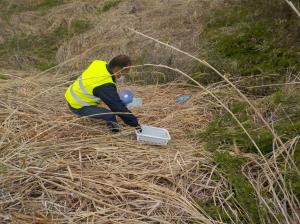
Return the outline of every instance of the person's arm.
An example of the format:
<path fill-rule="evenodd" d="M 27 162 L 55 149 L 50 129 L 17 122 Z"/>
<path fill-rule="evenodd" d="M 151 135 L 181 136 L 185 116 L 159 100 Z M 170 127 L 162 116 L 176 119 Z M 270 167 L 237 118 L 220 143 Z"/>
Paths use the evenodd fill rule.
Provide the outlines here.
<path fill-rule="evenodd" d="M 138 120 L 132 113 L 124 104 L 121 100 L 117 91 L 117 89 L 115 85 L 111 83 L 107 84 L 105 84 L 101 86 L 97 87 L 93 90 L 93 95 L 100 98 L 111 110 L 112 112 L 116 112 L 125 113 L 127 114 L 116 114 L 128 125 L 134 127 L 139 127 L 139 123 Z"/>

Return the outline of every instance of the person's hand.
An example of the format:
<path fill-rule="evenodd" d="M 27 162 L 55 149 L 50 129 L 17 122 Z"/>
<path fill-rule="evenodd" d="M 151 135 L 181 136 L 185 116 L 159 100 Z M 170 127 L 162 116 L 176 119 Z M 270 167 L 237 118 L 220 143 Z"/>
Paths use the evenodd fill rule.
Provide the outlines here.
<path fill-rule="evenodd" d="M 139 125 L 135 128 L 138 133 L 141 133 L 142 131 L 142 127 Z"/>

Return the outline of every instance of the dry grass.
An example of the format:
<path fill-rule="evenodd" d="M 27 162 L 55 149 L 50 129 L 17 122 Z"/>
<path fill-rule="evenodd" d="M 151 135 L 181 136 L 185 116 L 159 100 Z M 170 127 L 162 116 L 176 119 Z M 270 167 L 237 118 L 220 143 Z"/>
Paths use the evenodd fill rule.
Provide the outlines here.
<path fill-rule="evenodd" d="M 285 0 L 285 1 L 291 8 L 298 16 L 300 19 L 300 13 L 298 9 L 296 7 L 293 2 L 289 0 Z"/>
<path fill-rule="evenodd" d="M 276 221 L 276 223 L 299 223 L 300 219 L 299 213 L 300 205 L 299 200 L 289 186 L 284 186 L 284 192 L 278 190 L 278 184 L 274 183 L 274 179 L 269 177 L 276 175 L 281 175 L 287 180 L 290 171 L 294 169 L 293 165 L 289 162 L 288 158 L 282 157 L 282 152 L 279 147 L 274 146 L 274 153 L 268 157 L 268 165 L 260 158 L 251 159 L 251 162 L 245 165 L 243 169 L 243 173 L 248 179 L 259 198 L 260 203 L 264 205 L 268 212 Z M 299 136 L 286 143 L 286 147 L 288 148 L 290 155 L 294 155 L 297 145 L 299 141 Z M 270 197 L 267 199 L 264 194 L 264 193 L 269 191 Z M 279 192 L 283 192 L 283 195 L 278 196 Z M 267 166 L 271 167 L 270 171 Z"/>
<path fill-rule="evenodd" d="M 220 90 L 221 86 L 194 90 L 182 88 L 176 84 L 144 86 L 130 86 L 135 92 L 137 97 L 144 97 L 143 108 L 133 110 L 141 119 L 141 123 L 164 127 L 170 130 L 173 140 L 167 147 L 158 147 L 138 144 L 135 140 L 132 129 L 125 128 L 121 133 L 112 135 L 101 122 L 74 117 L 67 109 L 62 95 L 71 77 L 67 75 L 46 73 L 39 77 L 35 76 L 24 77 L 22 73 L 14 72 L 14 75 L 5 74 L 15 81 L 5 80 L 0 82 L 1 96 L 1 120 L 0 189 L 0 215 L 3 223 L 141 223 L 223 223 L 222 218 L 214 220 L 199 206 L 199 202 L 211 200 L 227 214 L 232 223 L 240 223 L 247 214 L 234 199 L 234 191 L 211 160 L 209 155 L 196 140 L 188 137 L 198 130 L 205 127 L 211 119 L 211 103 L 206 96 Z M 284 176 L 278 168 L 282 161 L 282 148 L 278 147 L 277 153 L 270 157 L 252 156 L 246 155 L 251 162 L 245 166 L 244 173 L 252 184 L 263 206 L 270 212 L 270 216 L 275 217 L 280 212 L 285 219 L 285 223 L 294 223 L 299 218 L 295 212 L 299 203 L 289 188 L 284 188 L 283 196 L 276 194 L 281 191 L 277 181 L 273 177 Z M 193 99 L 182 105 L 175 105 L 175 98 L 182 94 L 193 94 Z M 292 156 L 296 140 L 286 145 Z M 262 195 L 266 191 L 273 195 L 271 200 Z M 286 168 L 292 168 L 291 164 L 285 159 Z M 173 69 L 183 75 L 187 75 L 177 69 Z"/>
<path fill-rule="evenodd" d="M 226 84 L 236 90 L 242 99 L 249 103 L 274 135 L 274 148 L 272 156 L 253 156 L 245 155 L 251 162 L 245 166 L 243 172 L 255 190 L 262 206 L 277 223 L 295 223 L 299 221 L 299 202 L 285 182 L 285 171 L 294 168 L 292 157 L 298 137 L 287 144 L 283 144 L 278 136 L 247 98 L 224 76 L 206 62 L 176 48 L 152 38 L 152 40 L 171 48 L 167 58 L 164 49 L 133 36 L 119 40 L 119 36 L 125 33 L 116 27 L 119 22 L 119 13 L 133 27 L 145 27 L 149 30 L 161 30 L 154 36 L 177 35 L 187 35 L 190 41 L 192 35 L 185 30 L 191 28 L 194 21 L 202 17 L 187 10 L 178 16 L 176 10 L 165 13 L 165 6 L 156 1 L 152 10 L 148 11 L 136 2 L 132 4 L 138 8 L 136 15 L 126 14 L 130 9 L 123 4 L 116 12 L 108 12 L 104 15 L 87 17 L 96 25 L 93 30 L 76 37 L 62 46 L 57 54 L 59 65 L 35 76 L 27 77 L 14 71 L 5 74 L 12 79 L 0 82 L 0 123 L 0 223 L 179 223 L 225 223 L 220 216 L 218 220 L 213 220 L 199 205 L 199 201 L 212 200 L 226 212 L 232 223 L 242 223 L 241 219 L 247 215 L 234 199 L 234 191 L 211 160 L 209 153 L 203 151 L 201 144 L 194 139 L 187 137 L 194 135 L 195 131 L 206 127 L 211 118 L 210 104 L 221 106 L 234 116 L 226 104 L 214 92 L 222 87 L 206 88 L 197 83 L 199 88 L 195 91 L 180 88 L 176 84 L 145 86 L 131 86 L 138 97 L 144 98 L 144 108 L 133 110 L 141 119 L 141 123 L 169 128 L 173 139 L 168 147 L 156 147 L 138 144 L 134 139 L 133 130 L 126 128 L 119 134 L 110 134 L 101 122 L 74 117 L 68 110 L 63 99 L 64 91 L 71 77 L 60 73 L 52 74 L 46 73 L 57 68 L 66 67 L 81 69 L 86 62 L 104 52 L 111 52 L 103 57 L 109 58 L 116 52 L 138 54 L 130 51 L 135 43 L 135 49 L 153 49 L 152 54 L 157 57 L 154 61 L 184 64 L 188 67 L 191 58 L 212 69 L 225 79 Z M 96 9 L 83 2 L 76 1 L 62 6 L 54 12 L 46 15 L 38 24 L 31 24 L 36 13 L 26 13 L 29 22 L 23 19 L 25 14 L 12 18 L 12 23 L 20 24 L 20 32 L 45 33 L 53 31 L 63 23 L 71 24 L 75 17 L 68 17 L 69 14 L 80 16 L 96 13 Z M 193 95 L 193 100 L 181 105 L 175 105 L 175 97 L 183 93 Z M 167 29 L 169 20 L 188 18 L 172 33 Z M 140 18 L 158 18 L 162 13 L 169 16 L 162 25 L 148 19 L 146 27 Z M 148 66 L 170 69 L 188 78 L 188 74 L 168 66 L 148 64 Z M 192 38 L 194 42 L 185 47 L 186 42 L 176 44 L 184 49 L 197 49 L 196 40 Z M 175 54 L 176 50 L 187 55 L 188 59 L 183 59 Z M 210 102 L 204 97 L 210 94 L 216 102 Z M 93 1 L 94 7 L 101 7 L 101 1 Z M 181 7 L 182 0 L 173 3 L 175 7 Z M 285 169 L 281 170 L 281 164 L 285 164 Z M 197 1 L 191 1 L 191 7 Z M 110 23 L 106 23 L 107 18 L 110 18 Z M 263 196 L 268 191 L 268 197 Z"/>
<path fill-rule="evenodd" d="M 79 119 L 68 112 L 62 96 L 69 78 L 47 74 L 47 77 L 35 78 L 20 77 L 14 81 L 2 81 L 1 86 L 1 161 L 0 177 L 1 193 L 0 215 L 3 223 L 9 222 L 16 223 L 143 223 L 174 223 L 178 221 L 185 223 L 213 223 L 199 208 L 196 201 L 218 196 L 218 192 L 224 192 L 225 181 L 221 178 L 219 183 L 212 180 L 212 175 L 217 175 L 209 158 L 193 140 L 186 138 L 187 133 L 191 133 L 197 129 L 205 127 L 210 118 L 209 114 L 204 114 L 205 104 L 200 105 L 202 92 L 195 93 L 193 101 L 182 105 L 175 105 L 175 99 L 179 94 L 191 92 L 174 86 L 150 86 L 144 87 L 132 86 L 138 96 L 143 97 L 145 103 L 142 109 L 135 110 L 143 123 L 166 127 L 170 130 L 173 140 L 168 147 L 156 147 L 138 144 L 133 138 L 133 129 L 124 129 L 122 133 L 113 135 L 107 131 L 102 123 L 86 119 Z"/>
<path fill-rule="evenodd" d="M 210 159 L 210 155 L 204 151 L 197 141 L 187 137 L 201 128 L 205 128 L 211 117 L 210 106 L 217 103 L 233 114 L 222 100 L 215 94 L 222 86 L 203 87 L 195 81 L 199 88 L 192 90 L 180 88 L 175 82 L 167 85 L 141 86 L 131 86 L 135 91 L 137 97 L 143 97 L 145 102 L 144 107 L 133 111 L 141 117 L 142 123 L 169 128 L 173 139 L 171 144 L 164 148 L 136 144 L 132 129 L 124 129 L 122 133 L 113 135 L 107 132 L 102 123 L 75 117 L 68 112 L 63 97 L 66 86 L 70 83 L 71 75 L 40 73 L 39 75 L 27 77 L 5 74 L 13 78 L 16 82 L 2 81 L 1 88 L 2 97 L 1 130 L 1 176 L 2 200 L 1 207 L 3 220 L 15 223 L 26 223 L 30 222 L 45 223 L 157 223 L 223 223 L 221 215 L 218 220 L 214 220 L 199 206 L 198 202 L 213 200 L 215 205 L 220 206 L 232 223 L 241 223 L 247 212 L 241 208 L 233 196 L 234 191 Z M 298 215 L 299 203 L 284 181 L 285 177 L 284 170 L 279 169 L 283 154 L 289 153 L 284 162 L 287 168 L 293 168 L 290 157 L 293 153 L 294 144 L 280 145 L 274 144 L 274 155 L 270 157 L 260 156 L 248 157 L 252 162 L 245 166 L 244 173 L 255 190 L 262 205 L 269 215 L 279 223 L 293 223 L 299 219 Z M 174 104 L 176 96 L 183 94 L 193 94 L 193 100 L 183 105 Z M 194 81 L 184 72 L 167 66 L 150 64 L 145 66 L 158 67 L 172 70 Z M 272 196 L 273 200 L 262 195 L 267 191 Z M 205 98 L 211 95 L 216 102 L 211 102 Z M 283 218 L 277 218 L 279 212 Z"/>

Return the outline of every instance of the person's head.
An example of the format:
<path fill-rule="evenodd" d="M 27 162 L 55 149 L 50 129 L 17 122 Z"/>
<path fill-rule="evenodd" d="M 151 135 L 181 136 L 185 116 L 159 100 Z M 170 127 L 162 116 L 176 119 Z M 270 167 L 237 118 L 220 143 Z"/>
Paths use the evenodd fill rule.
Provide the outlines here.
<path fill-rule="evenodd" d="M 109 62 L 109 66 L 111 69 L 113 74 L 115 75 L 126 74 L 129 72 L 130 68 L 125 68 L 127 69 L 121 70 L 124 68 L 132 65 L 132 63 L 130 57 L 126 55 L 119 55 L 115 57 Z M 119 71 L 123 70 L 122 71 L 122 72 Z"/>

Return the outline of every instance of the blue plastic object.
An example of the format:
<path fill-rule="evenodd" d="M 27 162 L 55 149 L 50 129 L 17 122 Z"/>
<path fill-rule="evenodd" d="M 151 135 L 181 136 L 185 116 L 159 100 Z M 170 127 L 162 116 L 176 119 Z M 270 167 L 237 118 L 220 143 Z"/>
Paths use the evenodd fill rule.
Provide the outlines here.
<path fill-rule="evenodd" d="M 130 104 L 133 100 L 134 94 L 128 89 L 124 89 L 120 91 L 119 95 L 123 103 L 126 105 Z"/>
<path fill-rule="evenodd" d="M 182 96 L 181 96 L 177 98 L 176 99 L 176 103 L 179 104 L 184 102 L 190 99 L 192 97 L 188 95 L 184 95 Z"/>
<path fill-rule="evenodd" d="M 128 103 L 128 107 L 141 107 L 143 103 L 143 99 L 141 98 L 136 98 L 134 97 L 132 102 L 129 104 Z"/>

